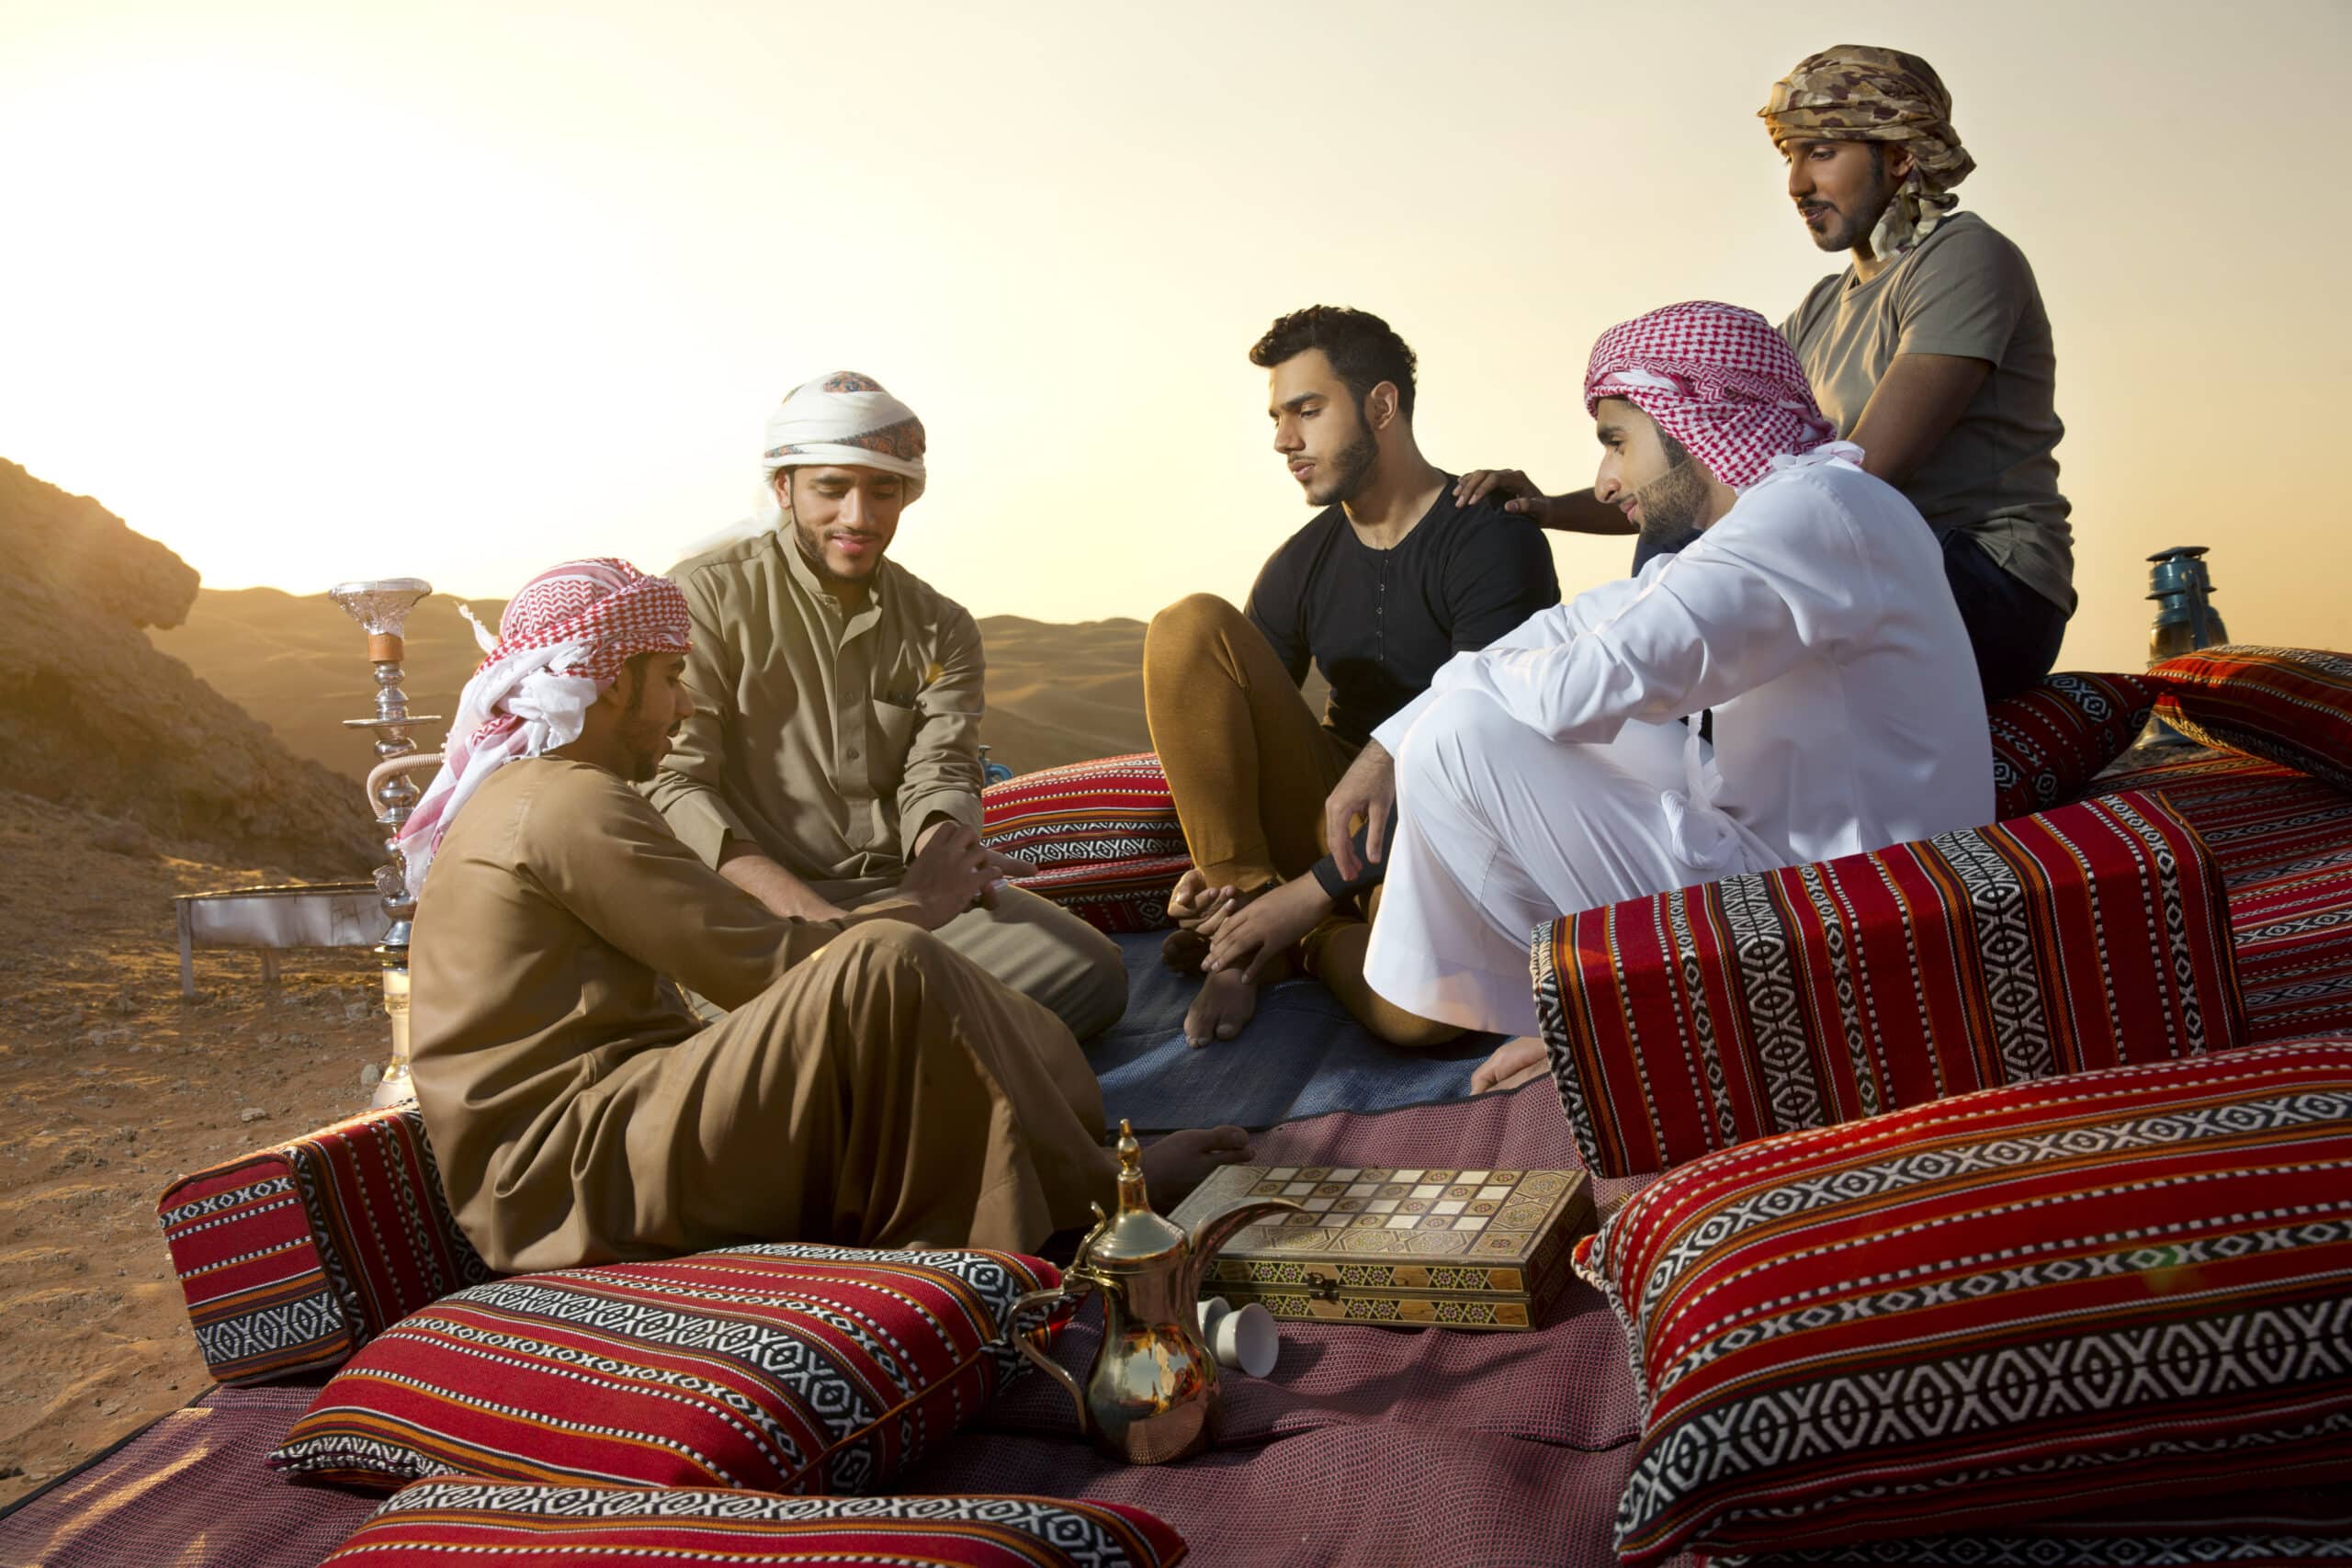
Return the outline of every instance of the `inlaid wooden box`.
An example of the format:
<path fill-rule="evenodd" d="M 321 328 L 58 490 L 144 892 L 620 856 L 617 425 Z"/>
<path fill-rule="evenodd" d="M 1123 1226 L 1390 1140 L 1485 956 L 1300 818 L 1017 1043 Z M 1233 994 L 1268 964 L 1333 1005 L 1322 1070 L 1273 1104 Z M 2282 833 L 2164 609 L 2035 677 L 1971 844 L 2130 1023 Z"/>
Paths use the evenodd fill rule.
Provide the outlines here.
<path fill-rule="evenodd" d="M 1568 1280 L 1572 1242 L 1595 1224 L 1589 1183 L 1581 1170 L 1242 1166 L 1216 1170 L 1171 1216 L 1189 1229 L 1205 1217 L 1253 1199 L 1284 1198 L 1303 1208 L 1245 1228 L 1216 1257 L 1204 1275 L 1202 1292 L 1240 1304 L 1255 1300 L 1282 1320 L 1523 1331 L 1535 1326 Z"/>

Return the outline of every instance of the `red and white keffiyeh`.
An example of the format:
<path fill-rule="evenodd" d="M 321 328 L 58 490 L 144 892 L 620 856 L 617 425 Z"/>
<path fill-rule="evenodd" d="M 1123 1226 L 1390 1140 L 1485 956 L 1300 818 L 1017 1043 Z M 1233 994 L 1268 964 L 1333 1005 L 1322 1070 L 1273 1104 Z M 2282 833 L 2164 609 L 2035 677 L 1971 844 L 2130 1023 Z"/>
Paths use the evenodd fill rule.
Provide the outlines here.
<path fill-rule="evenodd" d="M 567 561 L 533 579 L 506 604 L 495 641 L 476 622 L 476 635 L 487 654 L 463 689 L 442 767 L 401 830 L 412 897 L 421 892 L 432 860 L 451 819 L 485 778 L 503 763 L 569 744 L 581 737 L 585 712 L 603 690 L 615 682 L 628 659 L 645 652 L 684 652 L 689 645 L 689 613 L 683 593 L 667 579 L 647 575 L 616 558 Z"/>
<path fill-rule="evenodd" d="M 1596 342 L 1589 366 L 1584 395 L 1589 413 L 1604 397 L 1623 398 L 1636 404 L 1727 487 L 1743 490 L 1763 477 L 1777 456 L 1804 454 L 1836 438 L 1834 426 L 1820 411 L 1793 352 L 1776 329 L 1754 310 L 1713 301 L 1692 301 L 1662 308 L 1611 328 Z"/>

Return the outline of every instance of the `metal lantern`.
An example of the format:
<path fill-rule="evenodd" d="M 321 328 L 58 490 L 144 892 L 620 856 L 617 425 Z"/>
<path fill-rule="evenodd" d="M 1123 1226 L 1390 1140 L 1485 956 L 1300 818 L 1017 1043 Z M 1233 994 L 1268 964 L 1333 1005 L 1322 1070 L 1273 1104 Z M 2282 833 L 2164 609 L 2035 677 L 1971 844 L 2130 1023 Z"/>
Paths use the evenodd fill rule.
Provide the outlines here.
<path fill-rule="evenodd" d="M 2204 560 L 2207 546 L 2169 547 L 2147 558 L 2151 565 L 2149 599 L 2158 605 L 2150 630 L 2149 667 L 2176 656 L 2228 642 L 2228 634 L 2219 613 L 2211 606 L 2212 588 Z M 2152 715 L 2136 745 L 2187 745 L 2188 739 L 2161 717 Z"/>

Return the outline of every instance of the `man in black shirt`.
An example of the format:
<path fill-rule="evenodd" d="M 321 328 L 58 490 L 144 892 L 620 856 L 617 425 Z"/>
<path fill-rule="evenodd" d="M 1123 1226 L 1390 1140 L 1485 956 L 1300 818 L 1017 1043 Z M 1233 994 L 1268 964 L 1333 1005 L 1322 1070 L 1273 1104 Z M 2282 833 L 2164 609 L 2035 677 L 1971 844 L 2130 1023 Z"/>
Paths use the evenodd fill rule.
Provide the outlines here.
<path fill-rule="evenodd" d="M 1325 852 L 1329 834 L 1355 825 L 1326 823 L 1325 799 L 1374 727 L 1422 692 L 1437 668 L 1458 651 L 1479 649 L 1560 599 L 1550 549 L 1538 530 L 1493 503 L 1457 504 L 1454 479 L 1425 460 L 1412 435 L 1415 355 L 1385 321 L 1364 311 L 1316 305 L 1279 319 L 1250 354 L 1270 374 L 1274 444 L 1317 514 L 1268 559 L 1242 612 L 1215 595 L 1193 594 L 1154 618 L 1143 654 L 1147 715 L 1195 864 L 1170 898 L 1182 927 L 1164 949 L 1170 964 L 1208 973 L 1185 1024 L 1192 1044 L 1232 1038 L 1253 1013 L 1258 985 L 1283 976 L 1294 953 L 1374 1032 L 1397 1044 L 1436 1043 L 1459 1031 L 1415 1018 L 1375 996 L 1362 976 L 1380 866 L 1350 883 Z M 1312 662 L 1332 689 L 1319 725 L 1298 690 Z"/>

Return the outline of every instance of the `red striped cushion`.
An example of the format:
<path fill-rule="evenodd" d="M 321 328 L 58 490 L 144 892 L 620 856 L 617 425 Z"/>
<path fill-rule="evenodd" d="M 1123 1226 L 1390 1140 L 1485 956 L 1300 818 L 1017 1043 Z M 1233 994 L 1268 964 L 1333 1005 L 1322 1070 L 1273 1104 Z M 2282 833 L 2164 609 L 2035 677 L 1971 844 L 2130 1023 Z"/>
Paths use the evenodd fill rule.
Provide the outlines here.
<path fill-rule="evenodd" d="M 2278 761 L 2323 779 L 2341 789 L 2352 790 L 2352 655 L 2331 651 L 2229 645 L 2177 656 L 2150 669 L 2147 679 L 2161 689 L 2158 714 L 2194 739 Z"/>
<path fill-rule="evenodd" d="M 1148 751 L 1046 769 L 988 786 L 982 793 L 983 841 L 992 850 L 1027 861 L 1040 869 L 1154 860 L 1188 853 L 1166 778 L 1156 755 Z"/>
<path fill-rule="evenodd" d="M 1058 1282 L 1052 1265 L 1017 1255 L 985 1251 L 884 1252 L 797 1244 L 759 1244 L 679 1258 L 524 1275 L 469 1289 L 412 1314 L 376 1338 L 331 1381 L 269 1462 L 295 1474 L 387 1489 L 435 1473 L 466 1472 L 506 1480 L 741 1487 L 780 1492 L 861 1492 L 879 1484 L 978 1412 L 1023 1363 L 1006 1339 L 1006 1324 L 1020 1295 Z"/>
<path fill-rule="evenodd" d="M 2273 1481 L 2308 1486 L 2352 1481 L 2352 1039 L 2326 1038 L 2017 1085 L 1726 1150 L 1672 1172 L 1636 1194 L 1576 1253 L 1578 1267 L 1625 1322 L 1645 1421 L 1616 1534 L 1623 1559 L 1645 1566 L 1687 1548 L 1744 1553 L 1996 1527 L 2158 1498 L 2226 1493 Z"/>
<path fill-rule="evenodd" d="M 2145 725 L 2158 692 L 2148 681 L 2131 674 L 2054 673 L 2035 686 L 1990 705 L 1988 717 L 1994 754 L 1996 818 L 2006 819 L 2064 805 L 2078 797 L 2095 775 L 2127 750 Z"/>
<path fill-rule="evenodd" d="M 1176 882 L 1193 866 L 1189 856 L 1179 854 L 1153 859 L 1108 863 L 1066 865 L 1014 881 L 1014 885 L 1046 897 L 1107 933 L 1146 932 L 1166 929 L 1173 924 L 1167 913 L 1168 897 Z"/>
<path fill-rule="evenodd" d="M 1136 1506 L 1026 1496 L 925 1496 L 796 1498 L 723 1491 L 504 1484 L 469 1477 L 444 1477 L 403 1488 L 323 1562 L 322 1568 L 479 1568 L 487 1562 L 538 1568 L 588 1568 L 589 1564 L 790 1563 L 801 1568 L 1164 1568 L 1185 1556 L 1183 1539 L 1157 1517 Z"/>
<path fill-rule="evenodd" d="M 1753 1557 L 1705 1558 L 1710 1563 L 1747 1568 L 2196 1568 L 2211 1563 L 2235 1568 L 2280 1568 L 2319 1561 L 2352 1562 L 2352 1496 L 2334 1489 L 2285 1485 L 2230 1495 L 2154 1502 L 1992 1530 L 1964 1530 L 1933 1537 L 1883 1540 Z"/>
<path fill-rule="evenodd" d="M 1759 1135 L 1854 1119 L 1991 1085 L 2232 1047 L 2245 1038 L 2221 881 L 2202 843 L 2158 796 L 2129 793 L 1866 854 L 1740 877 L 1566 916 L 1537 931 L 1532 951 L 1539 1019 L 1573 1132 L 1589 1168 L 1611 1176 L 1657 1170 Z"/>
<path fill-rule="evenodd" d="M 420 1113 L 411 1105 L 369 1112 L 277 1146 L 184 1178 L 165 1190 L 158 1216 L 189 1308 L 198 1350 L 216 1380 L 249 1384 L 339 1364 L 390 1323 L 452 1291 L 490 1279 L 492 1273 L 458 1228 L 446 1201 Z"/>
<path fill-rule="evenodd" d="M 2227 888 L 2234 953 L 2244 991 L 2250 1039 L 2294 1039 L 2322 1032 L 2352 1032 L 2352 795 L 2300 772 L 2241 754 L 2199 750 L 2164 765 L 2137 770 L 2121 780 L 2132 787 L 2161 792 L 2199 834 L 2215 857 Z"/>

